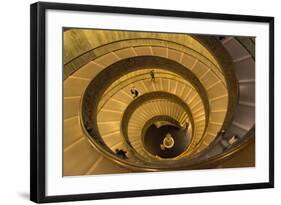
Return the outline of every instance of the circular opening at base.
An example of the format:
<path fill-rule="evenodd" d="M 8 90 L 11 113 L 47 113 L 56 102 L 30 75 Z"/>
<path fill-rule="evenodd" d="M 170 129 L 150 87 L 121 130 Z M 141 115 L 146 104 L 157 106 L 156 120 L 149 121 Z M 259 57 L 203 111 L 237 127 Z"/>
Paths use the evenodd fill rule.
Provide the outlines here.
<path fill-rule="evenodd" d="M 145 132 L 143 140 L 145 149 L 151 154 L 157 157 L 166 158 L 173 158 L 178 156 L 185 151 L 190 143 L 190 138 L 188 135 L 187 128 L 178 127 L 178 126 L 166 121 L 157 121 L 147 128 L 146 132 Z"/>

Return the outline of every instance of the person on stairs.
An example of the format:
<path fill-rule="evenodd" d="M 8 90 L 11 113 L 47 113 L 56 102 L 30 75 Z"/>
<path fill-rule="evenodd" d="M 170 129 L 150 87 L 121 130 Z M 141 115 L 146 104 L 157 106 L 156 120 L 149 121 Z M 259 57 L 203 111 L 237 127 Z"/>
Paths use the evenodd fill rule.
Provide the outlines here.
<path fill-rule="evenodd" d="M 139 93 L 139 91 L 134 87 L 132 87 L 130 91 L 132 96 L 134 97 L 132 98 L 134 98 L 138 97 Z"/>
<path fill-rule="evenodd" d="M 155 82 L 155 75 L 154 70 L 151 70 L 150 72 L 151 82 Z"/>
<path fill-rule="evenodd" d="M 115 152 L 117 156 L 123 159 L 128 159 L 127 154 L 126 156 L 127 152 L 122 149 L 116 149 Z"/>

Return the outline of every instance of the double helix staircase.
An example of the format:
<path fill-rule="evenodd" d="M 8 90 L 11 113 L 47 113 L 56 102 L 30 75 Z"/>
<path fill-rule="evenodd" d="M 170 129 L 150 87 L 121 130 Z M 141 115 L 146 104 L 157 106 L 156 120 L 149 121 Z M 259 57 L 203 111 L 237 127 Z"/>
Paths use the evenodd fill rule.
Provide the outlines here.
<path fill-rule="evenodd" d="M 82 34 L 80 29 L 65 30 L 66 55 L 64 69 L 65 76 L 64 83 L 64 176 L 150 171 L 218 167 L 220 162 L 215 159 L 232 150 L 239 151 L 239 147 L 254 138 L 255 112 L 255 76 L 254 39 L 244 37 L 210 37 L 211 41 L 218 47 L 218 51 L 223 51 L 224 60 L 217 60 L 218 56 L 210 50 L 203 37 L 183 35 L 172 40 L 168 34 L 154 34 L 149 35 L 144 33 L 116 32 L 112 35 L 107 31 L 86 31 Z M 163 159 L 153 155 L 146 149 L 143 139 L 145 134 L 144 129 L 148 122 L 155 123 L 160 119 L 168 121 L 183 127 L 188 121 L 189 125 L 188 132 L 191 142 L 185 151 L 178 156 L 170 159 Z M 221 141 L 220 130 L 225 130 L 224 141 L 230 140 L 234 136 L 239 136 L 239 140 L 232 145 L 227 147 Z M 116 154 L 116 150 L 125 150 L 127 158 L 121 158 Z M 204 165 L 205 162 L 216 160 L 213 165 Z M 131 89 L 135 89 L 139 92 L 137 96 L 132 94 Z M 85 46 L 85 51 L 80 50 Z M 153 71 L 154 77 L 150 76 Z"/>

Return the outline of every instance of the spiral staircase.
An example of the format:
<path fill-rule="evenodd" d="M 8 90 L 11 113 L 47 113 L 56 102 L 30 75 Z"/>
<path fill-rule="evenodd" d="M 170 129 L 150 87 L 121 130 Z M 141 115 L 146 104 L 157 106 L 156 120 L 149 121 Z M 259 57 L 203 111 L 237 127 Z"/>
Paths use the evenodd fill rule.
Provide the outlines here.
<path fill-rule="evenodd" d="M 255 40 L 251 37 L 236 37 L 158 33 L 116 31 L 77 29 L 65 29 L 64 36 L 64 176 L 89 175 L 96 174 L 198 169 L 209 168 L 246 167 L 255 165 L 255 128 Z M 172 134 L 174 144 L 164 147 L 165 133 Z M 232 143 L 229 143 L 234 136 L 238 138 Z M 122 155 L 118 154 L 118 150 L 124 151 Z M 223 129 L 225 133 L 223 138 L 221 133 Z M 131 92 L 137 89 L 137 94 Z"/>

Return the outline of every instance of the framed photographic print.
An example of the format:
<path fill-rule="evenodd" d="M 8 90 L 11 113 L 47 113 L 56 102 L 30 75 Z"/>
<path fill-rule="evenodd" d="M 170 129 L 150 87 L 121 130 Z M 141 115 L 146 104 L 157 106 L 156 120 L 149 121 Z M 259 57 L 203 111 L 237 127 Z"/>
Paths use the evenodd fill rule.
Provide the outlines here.
<path fill-rule="evenodd" d="M 269 188 L 274 188 L 274 33 L 274 17 L 220 14 L 179 11 L 39 2 L 31 5 L 31 183 L 31 200 L 38 203 L 47 202 L 99 199 L 234 190 Z"/>

